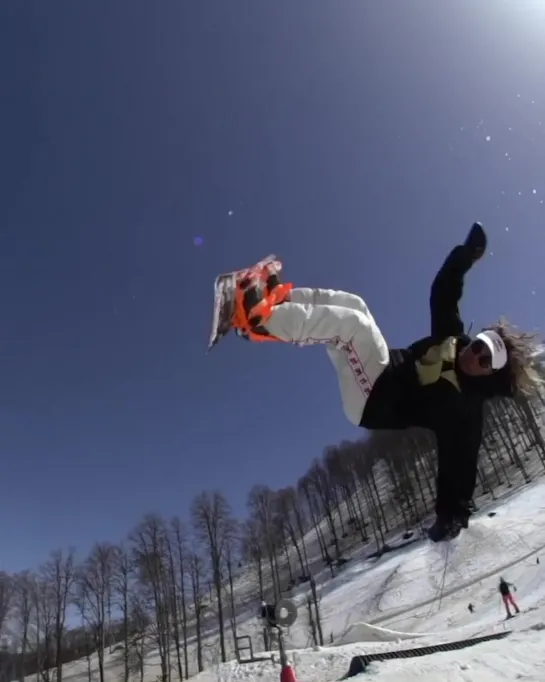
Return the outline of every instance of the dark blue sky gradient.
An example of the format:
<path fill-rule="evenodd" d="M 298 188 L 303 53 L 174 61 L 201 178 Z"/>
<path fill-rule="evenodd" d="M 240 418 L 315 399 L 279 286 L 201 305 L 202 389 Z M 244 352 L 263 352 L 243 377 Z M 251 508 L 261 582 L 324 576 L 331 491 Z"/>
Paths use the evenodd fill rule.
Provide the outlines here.
<path fill-rule="evenodd" d="M 522 326 L 542 328 L 545 169 L 545 3 L 538 2 L 324 1 L 320 0 L 230 1 L 3 0 L 0 6 L 0 398 L 0 568 L 14 570 L 38 564 L 53 548 L 74 545 L 84 552 L 96 540 L 119 540 L 146 511 L 184 515 L 194 493 L 220 487 L 240 514 L 251 484 L 285 485 L 294 482 L 327 444 L 363 435 L 344 420 L 333 371 L 323 350 L 248 344 L 229 338 L 206 357 L 215 274 L 253 262 L 271 251 L 283 258 L 286 277 L 300 285 L 348 289 L 364 295 L 391 345 L 405 345 L 428 332 L 428 285 L 446 253 L 477 219 L 489 229 L 491 254 L 469 277 L 464 308 L 467 323 L 484 324 L 503 313 Z"/>

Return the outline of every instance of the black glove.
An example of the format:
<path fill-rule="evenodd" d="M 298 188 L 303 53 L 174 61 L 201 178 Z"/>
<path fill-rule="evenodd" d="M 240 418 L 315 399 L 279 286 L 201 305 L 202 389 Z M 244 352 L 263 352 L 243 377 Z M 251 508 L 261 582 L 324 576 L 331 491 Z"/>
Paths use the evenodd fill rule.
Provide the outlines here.
<path fill-rule="evenodd" d="M 476 221 L 471 228 L 467 237 L 464 243 L 465 246 L 470 250 L 473 262 L 477 261 L 484 255 L 487 245 L 487 237 L 481 224 Z"/>

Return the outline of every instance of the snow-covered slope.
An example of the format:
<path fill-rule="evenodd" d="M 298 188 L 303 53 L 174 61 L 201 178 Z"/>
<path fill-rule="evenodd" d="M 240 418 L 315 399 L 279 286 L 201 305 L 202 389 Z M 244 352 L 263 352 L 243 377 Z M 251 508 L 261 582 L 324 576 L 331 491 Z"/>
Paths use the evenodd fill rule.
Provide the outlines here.
<path fill-rule="evenodd" d="M 331 646 L 317 650 L 311 648 L 303 593 L 294 599 L 299 602 L 299 618 L 286 635 L 290 660 L 301 682 L 328 682 L 338 679 L 347 672 L 351 657 L 360 654 L 430 645 L 505 631 L 507 626 L 515 633 L 505 640 L 482 644 L 470 649 L 420 658 L 398 660 L 372 665 L 364 679 L 397 680 L 443 680 L 468 682 L 494 680 L 544 680 L 545 620 L 545 561 L 538 563 L 539 552 L 545 547 L 545 482 L 537 482 L 512 495 L 507 501 L 486 509 L 474 518 L 469 529 L 452 543 L 435 545 L 423 540 L 378 559 L 368 560 L 353 558 L 341 573 L 322 587 L 320 607 L 325 637 Z M 235 662 L 220 665 L 216 634 L 211 633 L 204 645 L 208 669 L 194 678 L 197 682 L 237 682 L 241 680 L 278 681 L 279 675 L 278 660 L 242 665 Z M 507 622 L 496 587 L 500 574 L 516 585 L 522 614 Z M 68 682 L 87 682 L 87 663 L 80 661 L 65 667 L 65 677 Z M 260 639 L 260 625 L 255 617 L 248 617 L 239 627 L 239 634 L 250 634 L 257 650 Z M 155 682 L 159 673 L 158 656 L 147 659 L 144 682 Z M 108 681 L 115 682 L 122 670 L 111 656 L 106 663 Z M 467 609 L 470 602 L 475 606 L 474 614 Z"/>
<path fill-rule="evenodd" d="M 503 640 L 489 642 L 464 650 L 411 659 L 401 659 L 372 664 L 361 679 L 437 681 L 464 682 L 545 679 L 545 564 L 538 563 L 539 553 L 545 546 L 545 484 L 540 482 L 521 491 L 506 502 L 476 517 L 469 530 L 452 543 L 436 546 L 423 541 L 381 559 L 355 564 L 330 584 L 321 604 L 322 614 L 329 632 L 342 631 L 332 646 L 318 650 L 308 649 L 290 651 L 289 657 L 300 682 L 327 682 L 339 679 L 347 672 L 351 658 L 360 654 L 431 645 L 511 630 L 513 634 Z M 258 679 L 266 682 L 279 680 L 279 666 L 268 663 L 241 665 L 234 663 L 216 666 L 196 677 L 196 682 L 233 682 Z M 523 613 L 507 622 L 496 583 L 502 574 L 517 586 L 517 596 Z M 291 629 L 290 640 L 302 639 L 303 622 Z M 470 602 L 476 607 L 472 615 L 467 608 Z M 487 516 L 493 510 L 496 516 Z"/>

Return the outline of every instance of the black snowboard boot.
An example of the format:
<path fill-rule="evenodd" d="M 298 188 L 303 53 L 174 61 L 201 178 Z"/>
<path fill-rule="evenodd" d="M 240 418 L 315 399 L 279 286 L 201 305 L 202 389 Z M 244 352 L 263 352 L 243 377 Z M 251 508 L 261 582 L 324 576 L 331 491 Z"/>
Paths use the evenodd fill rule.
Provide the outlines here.
<path fill-rule="evenodd" d="M 435 522 L 428 530 L 428 536 L 430 540 L 434 542 L 448 541 L 457 537 L 463 528 L 467 528 L 467 520 L 454 517 L 445 517 L 437 516 Z"/>

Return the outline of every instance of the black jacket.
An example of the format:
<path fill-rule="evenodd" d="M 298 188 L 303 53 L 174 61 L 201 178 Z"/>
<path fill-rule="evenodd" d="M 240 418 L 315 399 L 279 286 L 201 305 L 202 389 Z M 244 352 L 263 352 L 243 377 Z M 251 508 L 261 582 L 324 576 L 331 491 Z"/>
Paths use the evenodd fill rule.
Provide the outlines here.
<path fill-rule="evenodd" d="M 405 349 L 390 350 L 390 363 L 374 385 L 364 411 L 360 425 L 368 429 L 403 429 L 415 426 L 427 428 L 435 432 L 438 449 L 438 472 L 436 512 L 441 515 L 469 514 L 469 506 L 476 483 L 478 453 L 482 436 L 483 403 L 488 398 L 513 395 L 508 367 L 488 377 L 469 377 L 458 370 L 458 357 L 461 349 L 469 343 L 459 311 L 459 302 L 462 296 L 464 277 L 474 262 L 473 252 L 466 245 L 460 245 L 453 249 L 433 281 L 430 298 L 431 334 Z"/>
<path fill-rule="evenodd" d="M 506 596 L 510 594 L 511 590 L 512 584 L 511 584 L 504 580 L 501 580 L 498 587 L 499 591 L 502 596 Z"/>

